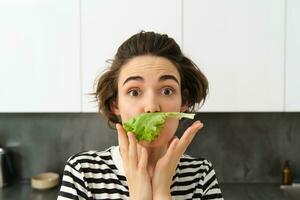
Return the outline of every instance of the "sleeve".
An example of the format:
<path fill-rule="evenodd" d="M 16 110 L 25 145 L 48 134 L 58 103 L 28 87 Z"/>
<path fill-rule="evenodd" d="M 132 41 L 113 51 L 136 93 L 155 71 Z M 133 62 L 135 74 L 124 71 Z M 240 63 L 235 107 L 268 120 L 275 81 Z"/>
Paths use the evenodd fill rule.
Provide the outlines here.
<path fill-rule="evenodd" d="M 61 185 L 57 200 L 85 200 L 90 199 L 89 196 L 89 192 L 86 181 L 84 180 L 84 176 L 83 172 L 79 172 L 81 171 L 78 163 L 77 165 L 76 165 L 69 160 L 66 165 L 63 174 L 62 182 Z"/>
<path fill-rule="evenodd" d="M 201 198 L 201 200 L 224 200 L 222 194 L 222 193 L 217 180 L 216 174 L 212 166 L 211 162 L 207 161 L 205 165 L 206 170 L 205 171 L 203 174 L 203 176 L 200 180 L 199 187 L 197 187 L 198 192 L 195 193 L 202 193 Z"/>

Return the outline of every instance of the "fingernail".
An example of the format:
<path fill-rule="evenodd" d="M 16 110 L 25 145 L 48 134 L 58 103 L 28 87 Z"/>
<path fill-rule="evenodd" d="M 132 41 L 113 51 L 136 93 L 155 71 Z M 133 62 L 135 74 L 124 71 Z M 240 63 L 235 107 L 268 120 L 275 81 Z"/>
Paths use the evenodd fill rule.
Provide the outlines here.
<path fill-rule="evenodd" d="M 126 133 L 129 135 L 127 136 L 134 137 L 136 136 L 131 132 Z"/>
<path fill-rule="evenodd" d="M 203 123 L 202 123 L 198 120 L 194 122 L 196 125 L 201 127 L 202 125 L 203 127 Z"/>

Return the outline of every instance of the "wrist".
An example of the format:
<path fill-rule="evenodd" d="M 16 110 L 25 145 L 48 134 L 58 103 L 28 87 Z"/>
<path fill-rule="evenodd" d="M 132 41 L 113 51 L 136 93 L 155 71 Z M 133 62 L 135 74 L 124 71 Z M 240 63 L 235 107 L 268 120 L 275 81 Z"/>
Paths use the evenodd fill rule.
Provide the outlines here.
<path fill-rule="evenodd" d="M 154 193 L 153 196 L 153 200 L 169 200 L 173 199 L 171 197 L 171 192 L 169 191 L 164 191 L 166 192 Z"/>
<path fill-rule="evenodd" d="M 153 198 L 153 200 L 171 200 L 171 198 L 172 200 L 171 195 L 167 195 L 169 196 L 158 196 Z"/>

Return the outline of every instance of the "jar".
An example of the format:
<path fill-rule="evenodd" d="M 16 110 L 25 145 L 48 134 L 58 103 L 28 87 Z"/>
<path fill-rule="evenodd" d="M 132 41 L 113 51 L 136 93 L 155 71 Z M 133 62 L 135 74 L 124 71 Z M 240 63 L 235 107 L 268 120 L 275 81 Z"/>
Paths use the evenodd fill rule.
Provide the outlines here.
<path fill-rule="evenodd" d="M 283 168 L 282 175 L 282 184 L 285 185 L 291 185 L 292 183 L 292 171 L 290 166 L 289 161 L 285 161 Z"/>

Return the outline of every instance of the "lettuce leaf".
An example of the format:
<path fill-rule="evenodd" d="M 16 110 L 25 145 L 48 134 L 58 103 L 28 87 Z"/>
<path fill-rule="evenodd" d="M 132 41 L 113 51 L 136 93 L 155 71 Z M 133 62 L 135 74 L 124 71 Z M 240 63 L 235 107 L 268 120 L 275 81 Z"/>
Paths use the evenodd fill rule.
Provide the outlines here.
<path fill-rule="evenodd" d="M 195 114 L 178 112 L 157 112 L 153 113 L 144 113 L 133 118 L 123 123 L 123 126 L 126 131 L 127 132 L 131 132 L 135 135 L 137 140 L 140 141 L 144 140 L 150 142 L 154 140 L 159 136 L 160 132 L 160 131 L 163 127 L 167 118 L 170 117 L 181 119 L 181 118 L 185 118 L 194 119 Z"/>

